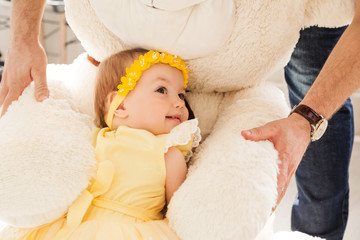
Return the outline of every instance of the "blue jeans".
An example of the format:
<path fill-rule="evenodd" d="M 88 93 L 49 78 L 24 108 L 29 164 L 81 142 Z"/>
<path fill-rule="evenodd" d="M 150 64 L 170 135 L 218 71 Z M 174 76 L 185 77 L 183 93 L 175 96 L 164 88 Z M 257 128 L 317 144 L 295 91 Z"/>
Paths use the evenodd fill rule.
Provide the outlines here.
<path fill-rule="evenodd" d="M 298 191 L 298 193 L 293 204 L 291 220 L 291 230 L 304 232 L 311 235 L 325 238 L 329 240 L 338 240 L 343 238 L 348 216 L 348 199 L 349 195 L 348 172 L 353 142 L 354 134 L 353 112 L 351 100 L 348 99 L 338 112 L 331 118 L 326 132 L 321 139 L 310 144 L 295 174 Z M 292 107 L 301 101 L 313 83 L 330 53 L 346 27 L 336 28 L 331 29 L 327 28 L 312 27 L 301 31 L 300 39 L 291 57 L 291 60 L 285 68 L 285 76 L 288 86 L 290 103 Z"/>

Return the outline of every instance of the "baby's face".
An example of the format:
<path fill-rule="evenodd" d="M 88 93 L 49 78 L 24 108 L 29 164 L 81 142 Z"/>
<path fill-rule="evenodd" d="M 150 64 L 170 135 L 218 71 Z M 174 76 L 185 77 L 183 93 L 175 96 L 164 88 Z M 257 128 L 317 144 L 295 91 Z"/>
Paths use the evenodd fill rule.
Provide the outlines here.
<path fill-rule="evenodd" d="M 130 127 L 144 129 L 156 135 L 161 134 L 169 133 L 174 127 L 187 120 L 189 116 L 188 110 L 185 106 L 185 96 L 184 79 L 181 71 L 167 64 L 163 64 L 159 63 L 151 66 L 150 68 L 143 72 L 134 89 L 135 90 L 130 91 L 124 101 L 124 108 L 128 111 Z"/>

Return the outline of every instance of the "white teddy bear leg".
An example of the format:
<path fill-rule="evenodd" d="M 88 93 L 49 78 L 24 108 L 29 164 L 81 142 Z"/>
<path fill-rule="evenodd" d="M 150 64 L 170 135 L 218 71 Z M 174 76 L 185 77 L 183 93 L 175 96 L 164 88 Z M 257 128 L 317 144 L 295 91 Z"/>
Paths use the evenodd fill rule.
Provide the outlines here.
<path fill-rule="evenodd" d="M 40 103 L 34 100 L 34 83 L 26 88 L 18 100 L 13 102 L 4 116 L 0 120 L 0 170 L 0 219 L 10 225 L 26 228 L 31 228 L 50 223 L 63 216 L 70 206 L 90 183 L 91 178 L 95 176 L 97 163 L 94 153 L 93 142 L 93 127 L 92 118 L 87 115 L 78 112 L 77 104 L 73 100 L 71 95 L 61 82 L 49 81 L 50 97 Z"/>
<path fill-rule="evenodd" d="M 223 102 L 226 106 L 217 121 L 212 132 L 197 150 L 193 160 L 194 164 L 190 167 L 188 176 L 185 182 L 175 194 L 169 205 L 167 217 L 180 238 L 184 240 L 191 239 L 217 239 L 254 239 L 260 231 L 271 214 L 271 210 L 276 201 L 277 194 L 276 189 L 277 165 L 278 155 L 271 142 L 266 141 L 254 142 L 245 140 L 241 135 L 241 130 L 261 125 L 271 120 L 286 116 L 289 110 L 281 93 L 278 89 L 267 86 L 263 86 L 236 94 L 228 95 Z"/>

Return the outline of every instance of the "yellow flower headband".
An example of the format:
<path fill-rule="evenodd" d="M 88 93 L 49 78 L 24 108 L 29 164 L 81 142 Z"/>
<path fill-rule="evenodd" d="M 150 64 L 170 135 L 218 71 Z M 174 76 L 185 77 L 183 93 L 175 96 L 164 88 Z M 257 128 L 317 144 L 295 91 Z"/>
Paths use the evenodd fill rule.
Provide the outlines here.
<path fill-rule="evenodd" d="M 188 70 L 186 67 L 184 61 L 180 57 L 169 54 L 165 52 L 159 52 L 151 50 L 145 54 L 140 56 L 139 59 L 134 61 L 130 68 L 126 68 L 126 76 L 121 77 L 121 84 L 118 85 L 118 90 L 116 95 L 113 99 L 110 105 L 106 120 L 107 126 L 111 129 L 114 113 L 123 101 L 128 93 L 134 88 L 142 73 L 153 65 L 157 63 L 164 63 L 176 68 L 182 71 L 183 76 L 184 80 L 184 87 L 187 88 L 188 78 Z"/>

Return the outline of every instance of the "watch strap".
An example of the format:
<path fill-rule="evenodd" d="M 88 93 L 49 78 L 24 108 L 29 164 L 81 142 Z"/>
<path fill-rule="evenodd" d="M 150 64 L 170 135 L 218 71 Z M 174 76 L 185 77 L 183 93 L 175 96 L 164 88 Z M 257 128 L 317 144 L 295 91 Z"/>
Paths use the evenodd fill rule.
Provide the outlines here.
<path fill-rule="evenodd" d="M 316 125 L 323 117 L 316 113 L 314 110 L 307 106 L 303 104 L 301 104 L 299 105 L 294 107 L 294 108 L 291 113 L 297 113 L 299 114 L 309 121 L 311 125 Z"/>

